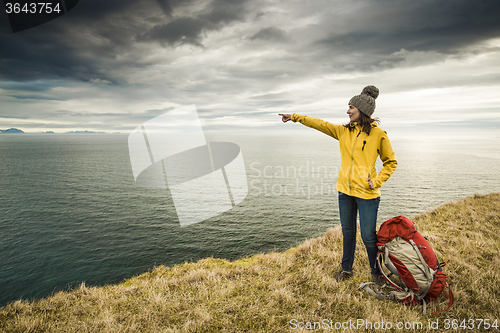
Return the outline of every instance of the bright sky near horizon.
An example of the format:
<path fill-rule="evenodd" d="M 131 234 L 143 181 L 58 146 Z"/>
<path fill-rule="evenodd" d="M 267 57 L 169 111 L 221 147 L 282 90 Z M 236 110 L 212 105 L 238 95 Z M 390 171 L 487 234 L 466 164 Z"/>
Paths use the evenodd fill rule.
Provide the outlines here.
<path fill-rule="evenodd" d="M 384 128 L 408 128 L 417 126 L 438 126 L 442 128 L 469 128 L 499 130 L 500 124 L 500 0 L 413 1 L 380 0 L 326 1 L 204 0 L 108 0 L 81 0 L 75 8 L 62 17 L 25 31 L 13 34 L 2 6 L 0 17 L 0 129 L 19 128 L 26 132 L 53 131 L 57 133 L 84 130 L 127 133 L 146 121 L 170 110 L 193 104 L 197 106 L 203 126 L 212 131 L 257 132 L 284 128 L 276 113 L 302 113 L 338 123 L 347 123 L 347 102 L 367 85 L 375 85 L 381 90 L 374 116 L 380 117 Z"/>

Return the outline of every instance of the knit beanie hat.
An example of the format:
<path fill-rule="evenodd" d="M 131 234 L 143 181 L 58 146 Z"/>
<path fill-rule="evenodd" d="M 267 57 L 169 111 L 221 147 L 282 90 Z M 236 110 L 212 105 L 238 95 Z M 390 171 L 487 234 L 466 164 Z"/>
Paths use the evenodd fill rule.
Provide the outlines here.
<path fill-rule="evenodd" d="M 361 94 L 356 96 L 352 97 L 348 104 L 352 105 L 359 109 L 360 112 L 371 118 L 371 117 L 375 110 L 376 105 L 375 100 L 379 94 L 379 89 L 372 85 L 363 88 Z"/>

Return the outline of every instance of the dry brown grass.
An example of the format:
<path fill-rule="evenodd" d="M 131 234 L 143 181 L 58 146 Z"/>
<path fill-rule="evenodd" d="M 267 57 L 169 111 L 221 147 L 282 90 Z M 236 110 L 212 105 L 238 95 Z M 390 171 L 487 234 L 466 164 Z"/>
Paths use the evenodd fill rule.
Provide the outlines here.
<path fill-rule="evenodd" d="M 443 332 L 446 319 L 487 319 L 500 321 L 500 194 L 491 194 L 486 196 L 476 195 L 457 202 L 447 204 L 413 218 L 422 234 L 427 235 L 439 258 L 448 262 L 444 271 L 454 277 L 455 305 L 448 311 L 437 316 L 423 315 L 421 306 L 410 307 L 387 301 L 381 301 L 356 288 L 359 284 L 370 280 L 366 255 L 359 236 L 355 266 L 355 277 L 349 281 L 338 282 L 332 277 L 338 268 L 341 257 L 341 232 L 339 228 L 330 229 L 324 236 L 308 240 L 299 246 L 282 253 L 261 254 L 231 262 L 212 258 L 171 267 L 157 267 L 151 272 L 130 279 L 120 284 L 97 288 L 84 285 L 70 292 L 61 292 L 45 299 L 14 302 L 0 309 L 0 330 L 8 332 L 290 332 L 303 331 L 291 329 L 290 321 L 315 322 L 325 319 L 340 322 L 362 319 L 375 323 L 387 322 L 422 323 L 422 329 L 398 330 L 368 330 L 390 332 Z M 428 313 L 445 308 L 448 301 L 444 297 L 429 304 Z M 440 330 L 429 330 L 427 322 L 439 320 Z M 347 329 L 343 332 L 367 331 Z"/>

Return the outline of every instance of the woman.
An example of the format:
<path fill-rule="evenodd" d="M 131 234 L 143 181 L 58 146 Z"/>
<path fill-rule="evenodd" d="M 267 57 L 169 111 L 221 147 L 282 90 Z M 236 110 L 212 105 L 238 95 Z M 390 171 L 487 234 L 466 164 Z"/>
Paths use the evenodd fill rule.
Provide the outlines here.
<path fill-rule="evenodd" d="M 296 114 L 281 114 L 283 123 L 291 120 L 318 130 L 338 140 L 341 153 L 341 166 L 336 187 L 339 193 L 339 208 L 343 239 L 343 256 L 340 270 L 336 276 L 337 280 L 344 280 L 352 277 L 356 240 L 357 225 L 356 220 L 358 210 L 359 214 L 361 236 L 367 252 L 371 269 L 372 281 L 378 284 L 383 284 L 383 279 L 380 271 L 376 264 L 377 248 L 376 226 L 378 209 L 380 200 L 380 187 L 390 178 L 397 166 L 394 152 L 386 132 L 377 126 L 378 118 L 371 118 L 374 112 L 379 91 L 375 86 L 368 86 L 363 89 L 361 94 L 350 98 L 348 112 L 350 123 L 343 125 L 335 125 L 320 119 Z M 377 174 L 375 165 L 378 155 L 383 162 L 383 169 Z"/>

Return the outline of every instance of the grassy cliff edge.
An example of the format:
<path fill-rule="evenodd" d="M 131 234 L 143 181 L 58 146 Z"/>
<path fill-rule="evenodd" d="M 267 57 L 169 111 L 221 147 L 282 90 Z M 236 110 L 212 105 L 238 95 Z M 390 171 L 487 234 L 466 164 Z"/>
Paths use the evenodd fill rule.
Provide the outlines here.
<path fill-rule="evenodd" d="M 89 287 L 84 284 L 71 292 L 60 292 L 48 298 L 31 301 L 16 301 L 0 309 L 0 331 L 11 332 L 267 332 L 325 331 L 343 324 L 341 331 L 391 331 L 440 332 L 453 323 L 478 326 L 481 319 L 488 319 L 489 324 L 500 323 L 500 193 L 485 195 L 475 195 L 456 202 L 447 203 L 429 212 L 413 217 L 421 233 L 427 236 L 439 259 L 448 263 L 444 271 L 453 277 L 454 306 L 448 311 L 432 317 L 430 313 L 447 307 L 448 303 L 444 296 L 428 305 L 427 315 L 423 315 L 421 306 L 406 306 L 393 302 L 379 300 L 356 288 L 360 283 L 370 281 L 366 254 L 358 233 L 354 279 L 338 283 L 333 276 L 338 269 L 342 250 L 342 237 L 339 227 L 329 230 L 324 236 L 308 240 L 301 245 L 280 253 L 261 254 L 234 261 L 210 258 L 171 267 L 158 266 L 152 271 L 127 280 L 120 284 L 101 287 Z M 397 323 L 407 325 L 405 330 L 398 329 Z M 491 327 L 489 331 L 499 331 Z"/>

